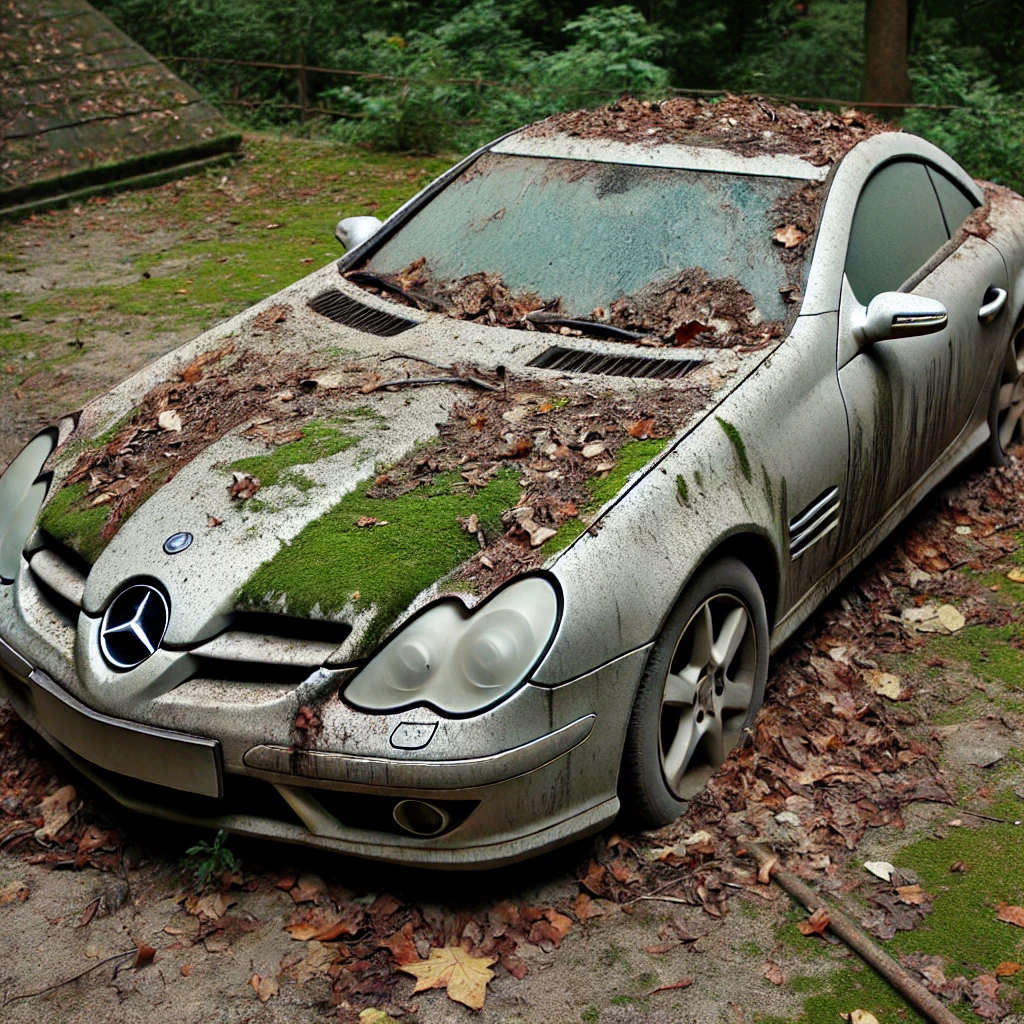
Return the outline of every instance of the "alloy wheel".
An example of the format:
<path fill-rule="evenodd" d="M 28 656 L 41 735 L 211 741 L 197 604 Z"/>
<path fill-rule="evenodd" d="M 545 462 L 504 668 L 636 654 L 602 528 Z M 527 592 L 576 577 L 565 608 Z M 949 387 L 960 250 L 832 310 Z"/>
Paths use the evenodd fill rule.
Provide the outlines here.
<path fill-rule="evenodd" d="M 1011 447 L 1015 439 L 1020 439 L 1022 418 L 1024 414 L 1024 330 L 1019 330 L 1013 337 L 1008 348 L 1002 372 L 999 393 L 997 427 L 1000 447 L 1005 453 Z"/>
<path fill-rule="evenodd" d="M 748 608 L 736 595 L 723 593 L 711 596 L 698 607 L 679 638 L 664 685 L 660 718 L 660 756 L 662 773 L 669 788 L 678 799 L 689 799 L 699 791 L 739 741 L 753 697 L 758 652 L 755 628 Z"/>

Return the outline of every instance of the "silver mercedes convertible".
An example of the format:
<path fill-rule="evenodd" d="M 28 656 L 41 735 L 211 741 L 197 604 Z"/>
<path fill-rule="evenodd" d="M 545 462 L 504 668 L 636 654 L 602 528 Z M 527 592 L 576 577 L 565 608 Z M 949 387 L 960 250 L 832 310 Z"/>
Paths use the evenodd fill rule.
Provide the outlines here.
<path fill-rule="evenodd" d="M 1002 187 L 976 182 L 933 144 L 874 123 L 729 98 L 734 109 L 682 99 L 557 116 L 501 138 L 454 166 L 383 223 L 361 216 L 337 225 L 345 256 L 174 351 L 32 440 L 0 478 L 0 682 L 19 715 L 94 784 L 124 805 L 169 819 L 397 863 L 446 868 L 505 864 L 593 833 L 619 817 L 652 828 L 676 818 L 750 728 L 764 696 L 771 655 L 944 475 L 976 453 L 999 465 L 1015 441 L 1024 405 L 1024 200 Z"/>

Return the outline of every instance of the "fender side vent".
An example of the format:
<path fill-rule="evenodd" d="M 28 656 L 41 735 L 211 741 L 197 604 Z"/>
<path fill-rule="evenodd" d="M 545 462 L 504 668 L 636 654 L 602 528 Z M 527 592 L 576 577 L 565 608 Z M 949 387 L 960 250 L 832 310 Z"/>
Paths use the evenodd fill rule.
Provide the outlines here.
<path fill-rule="evenodd" d="M 417 321 L 411 320 L 365 305 L 335 289 L 330 289 L 314 297 L 308 304 L 310 309 L 336 322 L 361 331 L 383 337 L 392 337 L 419 325 Z"/>
<path fill-rule="evenodd" d="M 640 378 L 680 379 L 702 364 L 703 360 L 687 359 L 669 359 L 634 355 L 611 355 L 553 346 L 534 358 L 528 365 L 539 368 L 575 373 L 582 373 Z"/>
<path fill-rule="evenodd" d="M 839 526 L 841 503 L 838 488 L 834 487 L 824 492 L 789 522 L 789 537 L 791 560 L 796 561 L 809 549 Z"/>

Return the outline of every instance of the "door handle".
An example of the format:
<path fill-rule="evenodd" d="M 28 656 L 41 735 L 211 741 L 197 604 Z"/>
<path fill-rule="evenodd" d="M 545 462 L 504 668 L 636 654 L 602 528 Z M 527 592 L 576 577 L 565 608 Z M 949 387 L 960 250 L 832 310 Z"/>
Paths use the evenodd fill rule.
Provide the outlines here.
<path fill-rule="evenodd" d="M 1005 305 L 1007 298 L 1007 290 L 993 286 L 986 291 L 985 297 L 986 301 L 979 310 L 978 317 L 981 322 L 987 324 L 993 321 Z"/>

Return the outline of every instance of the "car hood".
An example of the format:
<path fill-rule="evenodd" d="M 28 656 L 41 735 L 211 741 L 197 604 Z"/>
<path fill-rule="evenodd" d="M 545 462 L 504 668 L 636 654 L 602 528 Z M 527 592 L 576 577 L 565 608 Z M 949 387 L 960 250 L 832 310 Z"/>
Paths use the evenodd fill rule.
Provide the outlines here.
<path fill-rule="evenodd" d="M 405 309 L 362 291 L 341 277 L 333 263 L 172 352 L 86 407 L 54 457 L 55 480 L 35 538 L 89 564 L 82 608 L 97 617 L 129 580 L 156 579 L 166 591 L 172 608 L 165 644 L 192 647 L 223 630 L 239 611 L 321 621 L 326 634 L 341 640 L 341 660 L 362 656 L 417 607 L 447 591 L 473 603 L 515 574 L 549 565 L 601 512 L 770 352 L 778 338 L 757 351 L 650 349 L 633 344 L 502 328 Z M 193 539 L 182 551 L 166 553 L 168 537 L 185 533 Z"/>

